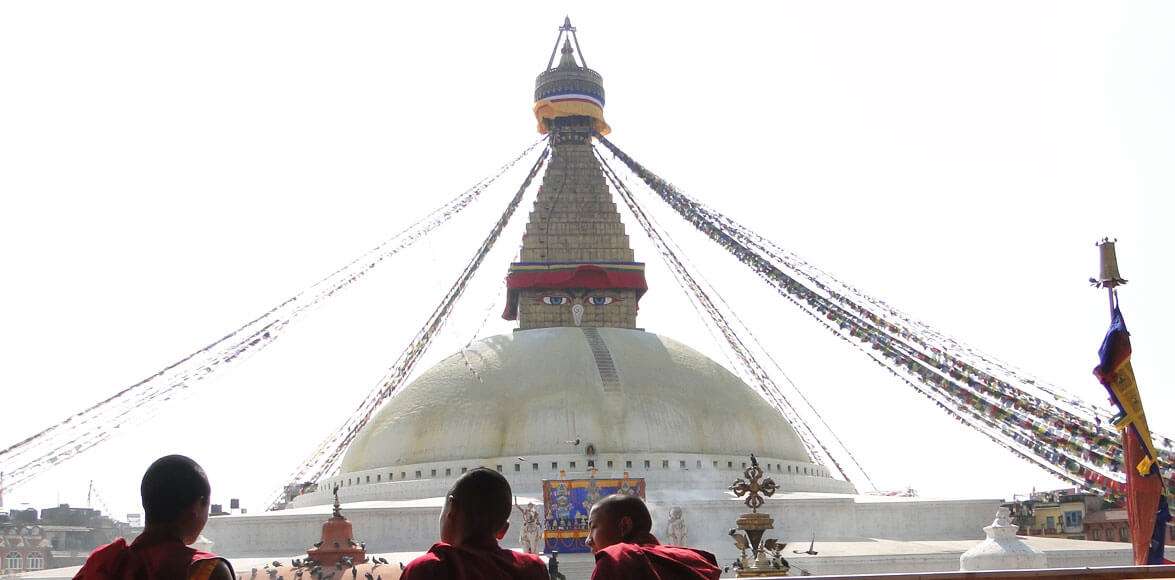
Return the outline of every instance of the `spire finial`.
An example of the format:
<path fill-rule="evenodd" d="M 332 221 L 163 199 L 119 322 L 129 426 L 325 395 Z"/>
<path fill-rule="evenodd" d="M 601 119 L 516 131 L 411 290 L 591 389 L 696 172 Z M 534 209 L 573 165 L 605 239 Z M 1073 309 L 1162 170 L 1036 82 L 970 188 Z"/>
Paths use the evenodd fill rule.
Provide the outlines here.
<path fill-rule="evenodd" d="M 564 39 L 565 32 L 568 40 L 564 42 L 559 68 L 564 67 L 570 60 L 570 65 L 581 66 L 575 62 L 573 55 L 572 57 L 571 41 L 574 41 L 574 51 L 579 53 L 579 59 L 582 67 L 587 68 L 586 61 L 583 56 L 582 50 L 580 50 L 576 33 L 576 28 L 571 24 L 569 16 L 565 16 L 564 23 L 560 26 L 555 45 L 553 49 L 546 70 L 550 70 L 554 61 L 555 54 L 559 51 L 559 42 Z"/>
<path fill-rule="evenodd" d="M 567 38 L 564 42 L 561 52 L 561 57 L 557 68 L 560 69 L 575 68 L 579 68 L 579 64 L 576 62 L 574 54 L 574 49 L 572 48 L 571 39 Z"/>

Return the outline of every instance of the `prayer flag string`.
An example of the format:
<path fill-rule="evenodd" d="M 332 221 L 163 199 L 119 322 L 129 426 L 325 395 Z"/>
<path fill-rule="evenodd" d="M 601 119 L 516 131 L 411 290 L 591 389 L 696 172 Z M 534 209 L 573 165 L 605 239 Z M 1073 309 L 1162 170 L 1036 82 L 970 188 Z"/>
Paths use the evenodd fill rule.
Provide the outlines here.
<path fill-rule="evenodd" d="M 993 441 L 1064 479 L 1113 494 L 1121 489 L 1123 455 L 1120 443 L 1104 418 L 1109 414 L 1011 368 L 905 316 L 882 301 L 874 299 L 815 268 L 752 231 L 680 192 L 670 183 L 649 171 L 602 136 L 599 141 L 685 220 L 737 258 L 791 302 L 823 324 L 829 330 L 854 346 L 960 421 L 988 436 Z M 1172 461 L 1169 440 L 1159 456 Z"/>
<path fill-rule="evenodd" d="M 301 291 L 223 336 L 144 379 L 68 417 L 63 421 L 30 436 L 0 451 L 0 471 L 6 475 L 2 482 L 4 489 L 10 489 L 106 441 L 125 428 L 145 421 L 156 414 L 158 406 L 181 397 L 184 392 L 225 367 L 259 351 L 273 342 L 300 315 L 358 282 L 379 265 L 438 229 L 473 203 L 506 172 L 527 156 L 544 140 L 540 138 L 501 166 L 493 173 L 399 232 Z"/>
<path fill-rule="evenodd" d="M 318 481 L 334 472 L 340 464 L 344 454 L 354 439 L 374 415 L 382 403 L 396 391 L 411 374 L 416 364 L 432 344 L 433 339 L 443 327 L 455 305 L 463 295 L 469 283 L 516 211 L 533 180 L 546 161 L 550 151 L 548 146 L 542 151 L 519 188 L 468 263 L 424 324 L 393 363 L 384 376 L 339 428 L 333 431 L 293 473 L 287 480 L 292 485 Z M 285 487 L 270 505 L 274 510 L 285 503 Z"/>

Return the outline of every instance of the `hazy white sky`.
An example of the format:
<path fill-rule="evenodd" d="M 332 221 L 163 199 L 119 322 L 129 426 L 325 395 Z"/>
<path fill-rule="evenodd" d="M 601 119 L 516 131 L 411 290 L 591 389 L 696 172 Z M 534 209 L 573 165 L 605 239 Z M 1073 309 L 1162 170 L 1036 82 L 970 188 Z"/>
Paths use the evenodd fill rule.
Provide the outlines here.
<path fill-rule="evenodd" d="M 1107 320 L 1104 294 L 1085 285 L 1097 268 L 1093 240 L 1117 235 L 1123 272 L 1132 282 L 1121 292 L 1143 395 L 1155 429 L 1175 432 L 1175 362 L 1165 353 L 1175 318 L 1166 300 L 1175 282 L 1171 261 L 1175 142 L 1175 4 L 1159 2 L 834 2 L 733 4 L 686 10 L 681 4 L 543 3 L 406 6 L 370 2 L 0 3 L 0 381 L 3 391 L 2 447 L 163 367 L 272 306 L 471 184 L 536 138 L 530 108 L 534 77 L 546 62 L 559 22 L 570 12 L 589 65 L 604 74 L 614 142 L 688 192 L 829 270 L 968 342 L 1097 402 L 1104 396 L 1090 373 Z M 276 345 L 201 386 L 153 420 L 8 495 L 4 506 L 84 503 L 90 479 L 116 515 L 138 511 L 137 481 L 149 460 L 171 451 L 190 454 L 209 469 L 217 502 L 236 496 L 258 511 L 290 470 L 381 376 L 445 291 L 522 177 L 514 173 L 466 215 L 296 325 Z M 788 305 L 650 200 L 648 204 L 752 327 L 884 489 L 910 486 L 932 496 L 1002 496 L 1059 483 L 959 425 Z M 516 222 L 419 370 L 478 336 L 504 332 L 502 278 L 521 238 Z M 640 325 L 725 359 L 637 228 L 625 215 L 638 257 L 649 262 L 650 291 L 642 302 Z"/>

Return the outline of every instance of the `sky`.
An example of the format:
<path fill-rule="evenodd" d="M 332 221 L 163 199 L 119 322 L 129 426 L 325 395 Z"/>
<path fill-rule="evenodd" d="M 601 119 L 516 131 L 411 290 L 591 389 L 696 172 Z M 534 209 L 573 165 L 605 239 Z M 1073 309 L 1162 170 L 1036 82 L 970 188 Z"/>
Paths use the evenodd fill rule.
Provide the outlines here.
<path fill-rule="evenodd" d="M 1175 433 L 1175 360 L 1165 355 L 1175 315 L 1166 302 L 1175 283 L 1171 262 L 1175 143 L 1175 4 L 1158 2 L 796 2 L 687 7 L 679 3 L 414 3 L 202 2 L 0 3 L 0 336 L 1 446 L 7 446 L 145 377 L 282 301 L 470 186 L 537 139 L 531 108 L 534 77 L 545 65 L 564 14 L 572 16 L 588 65 L 604 74 L 612 141 L 679 188 L 840 277 L 974 346 L 1100 405 L 1104 393 L 1090 373 L 1108 318 L 1105 295 L 1085 282 L 1097 272 L 1096 239 L 1116 236 L 1125 285 L 1120 300 L 1133 337 L 1135 368 L 1153 429 Z M 274 345 L 206 381 L 144 423 L 4 496 L 4 507 L 85 505 L 93 481 L 92 504 L 118 516 L 138 512 L 138 479 L 152 459 L 168 453 L 186 453 L 207 467 L 217 503 L 237 496 L 250 511 L 263 510 L 285 477 L 379 380 L 467 261 L 523 177 L 515 170 L 460 217 L 374 272 L 365 281 L 305 315 Z M 932 497 L 1000 497 L 1063 485 L 958 424 L 797 311 L 646 195 L 645 204 L 738 313 L 883 489 L 911 488 Z M 516 257 L 522 223 L 513 222 L 416 372 L 478 338 L 511 331 L 499 317 L 506 265 Z M 640 325 L 728 362 L 631 217 L 622 212 L 639 259 L 648 262 L 649 292 L 641 302 Z"/>

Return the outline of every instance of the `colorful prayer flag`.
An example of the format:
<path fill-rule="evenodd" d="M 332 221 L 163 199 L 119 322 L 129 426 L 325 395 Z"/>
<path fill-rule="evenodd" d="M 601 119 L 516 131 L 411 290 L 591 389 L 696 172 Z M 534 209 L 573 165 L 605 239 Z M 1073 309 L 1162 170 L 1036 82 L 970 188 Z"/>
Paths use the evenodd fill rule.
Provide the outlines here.
<path fill-rule="evenodd" d="M 1138 389 L 1130 362 L 1131 350 L 1129 335 L 1120 310 L 1114 307 L 1111 325 L 1099 351 L 1100 363 L 1093 371 L 1108 392 L 1119 413 L 1113 423 L 1123 435 L 1126 458 L 1125 470 L 1127 475 L 1126 493 L 1128 518 L 1136 565 L 1157 565 L 1166 563 L 1164 556 L 1166 526 L 1170 518 L 1163 482 Z"/>

